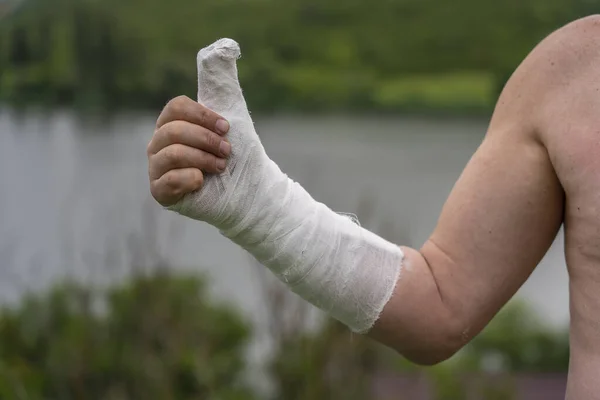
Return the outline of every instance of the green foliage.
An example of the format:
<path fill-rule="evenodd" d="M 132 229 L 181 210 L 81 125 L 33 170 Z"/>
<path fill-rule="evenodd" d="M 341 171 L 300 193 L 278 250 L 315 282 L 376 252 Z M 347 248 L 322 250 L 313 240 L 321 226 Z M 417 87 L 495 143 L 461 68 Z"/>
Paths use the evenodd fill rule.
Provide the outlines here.
<path fill-rule="evenodd" d="M 509 400 L 514 398 L 514 386 L 513 381 L 515 374 L 531 372 L 558 372 L 567 373 L 569 361 L 569 341 L 566 333 L 548 328 L 537 319 L 535 313 L 525 303 L 514 300 L 503 308 L 487 327 L 456 355 L 448 361 L 429 369 L 428 373 L 435 383 L 437 400 L 464 398 L 467 388 L 474 389 L 480 398 L 499 400 Z"/>
<path fill-rule="evenodd" d="M 74 285 L 62 286 L 45 295 L 27 297 L 16 309 L 4 309 L 0 315 L 0 398 L 37 400 L 48 399 L 188 399 L 243 400 L 255 398 L 243 381 L 245 369 L 244 352 L 250 329 L 232 310 L 209 301 L 202 281 L 196 278 L 174 277 L 155 275 L 150 277 L 138 277 L 129 284 L 100 292 L 95 292 L 85 287 Z"/>
<path fill-rule="evenodd" d="M 526 304 L 519 302 L 513 302 L 501 311 L 487 328 L 469 344 L 462 355 L 464 358 L 462 362 L 474 370 L 485 369 L 486 362 L 494 364 L 494 369 L 505 372 L 567 372 L 569 359 L 569 338 L 566 332 L 556 332 L 547 328 L 535 317 L 535 313 L 528 308 Z"/>
<path fill-rule="evenodd" d="M 372 380 L 379 370 L 380 353 L 383 349 L 373 342 L 361 337 L 351 335 L 345 327 L 336 322 L 330 322 L 320 331 L 312 334 L 298 332 L 278 342 L 277 352 L 271 364 L 269 371 L 276 385 L 276 399 L 297 400 L 319 399 L 342 400 L 360 400 L 370 398 Z"/>
<path fill-rule="evenodd" d="M 276 384 L 276 399 L 306 400 L 319 398 L 360 400 L 372 398 L 373 378 L 382 372 L 394 371 L 419 377 L 424 376 L 431 385 L 435 400 L 451 400 L 468 398 L 469 394 L 489 400 L 510 400 L 515 398 L 514 374 L 522 372 L 568 372 L 569 344 L 566 335 L 543 326 L 536 320 L 534 312 L 518 301 L 513 301 L 503 309 L 483 332 L 451 359 L 433 367 L 418 367 L 365 337 L 351 334 L 337 322 L 328 322 L 321 330 L 308 334 L 298 330 L 291 330 L 281 337 L 270 370 Z M 395 393 L 394 399 L 403 399 L 402 394 Z"/>
<path fill-rule="evenodd" d="M 244 56 L 240 62 L 241 79 L 252 110 L 390 110 L 418 108 L 488 109 L 510 73 L 538 41 L 554 29 L 570 20 L 593 11 L 591 0 L 509 0 L 501 2 L 422 0 L 300 0 L 180 0 L 173 2 L 157 0 L 24 0 L 24 4 L 0 23 L 0 98 L 13 102 L 42 102 L 54 104 L 148 107 L 156 107 L 178 94 L 195 95 L 195 52 L 223 35 L 241 42 Z"/>

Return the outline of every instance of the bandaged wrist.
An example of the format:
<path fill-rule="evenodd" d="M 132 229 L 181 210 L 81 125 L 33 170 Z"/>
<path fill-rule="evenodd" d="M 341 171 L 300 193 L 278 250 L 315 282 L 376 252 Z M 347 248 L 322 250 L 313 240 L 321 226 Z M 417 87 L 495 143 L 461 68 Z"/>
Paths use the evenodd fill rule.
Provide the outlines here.
<path fill-rule="evenodd" d="M 227 237 L 245 249 L 290 287 L 294 292 L 359 333 L 367 332 L 373 325 L 392 295 L 401 270 L 403 254 L 400 248 L 354 223 L 350 218 L 337 214 L 323 204 L 316 201 L 298 184 L 285 175 L 273 161 L 268 158 L 253 126 L 237 79 L 236 60 L 239 56 L 239 46 L 231 39 L 222 39 L 198 53 L 199 87 L 197 100 L 229 120 L 231 128 L 227 136 L 232 146 L 232 153 L 226 171 L 219 175 L 206 176 L 203 189 L 186 196 L 171 209 L 184 215 L 211 223 Z"/>

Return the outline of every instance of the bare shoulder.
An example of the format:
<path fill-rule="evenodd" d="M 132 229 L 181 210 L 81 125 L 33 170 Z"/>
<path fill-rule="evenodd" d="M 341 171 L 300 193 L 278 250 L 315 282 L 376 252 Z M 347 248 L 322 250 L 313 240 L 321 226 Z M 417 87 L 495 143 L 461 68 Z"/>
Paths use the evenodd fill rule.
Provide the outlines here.
<path fill-rule="evenodd" d="M 600 46 L 598 39 L 598 34 L 600 34 L 600 14 L 598 15 L 592 15 L 572 22 L 555 31 L 544 40 L 540 44 L 532 53 L 535 59 L 542 62 L 550 62 L 550 66 L 554 67 L 547 70 L 549 72 L 558 72 L 567 73 L 573 68 L 589 67 L 592 61 L 598 57 L 598 49 Z"/>
<path fill-rule="evenodd" d="M 497 120 L 501 121 L 506 117 L 514 118 L 520 116 L 536 125 L 547 118 L 546 108 L 556 96 L 561 94 L 565 88 L 581 78 L 581 74 L 590 69 L 599 55 L 600 43 L 598 39 L 600 32 L 600 15 L 595 15 L 572 22 L 550 34 L 535 47 L 516 70 L 508 82 L 498 102 L 496 110 Z"/>
<path fill-rule="evenodd" d="M 598 142 L 600 130 L 600 15 L 594 15 L 573 22 L 554 32 L 541 42 L 523 63 L 513 77 L 517 82 L 515 90 L 525 92 L 528 102 L 524 107 L 531 119 L 535 134 L 543 144 L 548 153 L 552 164 L 568 196 L 579 192 L 574 190 L 581 187 L 582 182 L 589 179 L 582 171 L 593 170 L 597 172 L 600 166 L 595 160 L 598 153 Z"/>
<path fill-rule="evenodd" d="M 599 103 L 600 99 L 598 89 L 600 85 L 600 15 L 593 15 L 572 22 L 552 33 L 534 49 L 517 70 L 507 86 L 508 92 L 517 92 L 516 97 L 525 99 L 516 103 L 522 107 L 522 112 L 530 118 L 535 133 L 544 142 L 551 140 L 556 132 L 557 125 L 567 120 L 573 121 L 577 116 L 581 117 L 587 113 L 585 109 Z"/>
<path fill-rule="evenodd" d="M 539 70 L 550 95 L 556 96 L 561 94 L 574 95 L 574 91 L 582 89 L 582 85 L 592 87 L 594 82 L 589 81 L 598 76 L 600 57 L 600 15 L 594 15 L 573 22 L 551 34 L 532 54 L 532 67 Z"/>

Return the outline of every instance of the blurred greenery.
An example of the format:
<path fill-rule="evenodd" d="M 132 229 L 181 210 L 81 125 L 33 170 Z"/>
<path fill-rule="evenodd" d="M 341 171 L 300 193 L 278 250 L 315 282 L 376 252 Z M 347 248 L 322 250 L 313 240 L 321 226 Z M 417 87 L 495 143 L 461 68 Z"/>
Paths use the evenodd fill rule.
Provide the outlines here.
<path fill-rule="evenodd" d="M 173 0 L 22 0 L 0 21 L 0 99 L 17 104 L 35 103 L 84 107 L 160 107 L 170 98 L 179 94 L 195 95 L 195 52 L 220 37 L 232 37 L 240 42 L 244 56 L 240 61 L 240 77 L 251 109 L 258 111 L 437 110 L 466 111 L 488 110 L 511 72 L 540 39 L 568 21 L 598 10 L 597 0 L 506 0 L 501 2 L 422 0 L 289 0 Z"/>
<path fill-rule="evenodd" d="M 272 314 L 274 351 L 266 367 L 275 389 L 271 395 L 261 395 L 246 383 L 248 368 L 244 352 L 252 332 L 241 316 L 231 309 L 209 299 L 203 278 L 156 273 L 135 278 L 128 283 L 102 290 L 75 284 L 60 285 L 48 293 L 28 296 L 16 307 L 5 307 L 0 314 L 0 399 L 173 399 L 248 400 L 262 398 L 294 400 L 325 399 L 335 400 L 372 399 L 373 382 L 380 373 L 388 371 L 426 377 L 433 386 L 436 400 L 463 398 L 468 388 L 475 386 L 486 399 L 512 399 L 511 374 L 499 382 L 487 379 L 489 374 L 528 372 L 566 372 L 568 364 L 568 337 L 542 326 L 533 317 L 534 313 L 516 301 L 506 307 L 476 339 L 452 359 L 432 368 L 414 366 L 391 351 L 364 337 L 350 334 L 346 327 L 331 320 L 316 330 L 306 330 L 304 313 L 291 310 L 285 301 L 273 301 L 277 315 Z M 292 325 L 281 324 L 279 318 L 292 316 Z"/>
<path fill-rule="evenodd" d="M 566 372 L 569 358 L 569 340 L 567 331 L 557 333 L 545 326 L 532 310 L 524 303 L 514 301 L 500 312 L 486 329 L 469 344 L 461 355 L 461 361 L 465 367 L 475 371 L 488 368 L 504 372 Z"/>
<path fill-rule="evenodd" d="M 200 279 L 188 277 L 171 277 L 159 274 L 149 277 L 139 277 L 128 284 L 100 292 L 81 285 L 62 285 L 45 295 L 29 296 L 15 309 L 5 308 L 0 315 L 0 398 L 36 400 L 49 399 L 192 399 L 247 400 L 255 398 L 255 394 L 244 382 L 243 375 L 246 371 L 244 353 L 251 329 L 236 312 L 207 300 L 205 284 Z"/>
<path fill-rule="evenodd" d="M 276 399 L 297 400 L 319 399 L 342 400 L 360 400 L 372 398 L 371 391 L 371 382 L 375 377 L 383 360 L 382 355 L 387 351 L 374 343 L 364 338 L 351 335 L 345 327 L 336 322 L 329 322 L 318 332 L 310 334 L 298 331 L 278 342 L 277 352 L 270 365 L 269 371 L 276 385 Z"/>
<path fill-rule="evenodd" d="M 475 390 L 479 398 L 494 400 L 507 400 L 515 398 L 513 379 L 520 373 L 568 373 L 569 343 L 567 334 L 545 326 L 535 318 L 535 313 L 524 303 L 514 300 L 498 314 L 483 332 L 452 358 L 433 367 L 419 367 L 400 357 L 395 353 L 362 336 L 350 335 L 345 327 L 334 321 L 328 322 L 323 329 L 309 334 L 299 331 L 295 331 L 279 342 L 279 350 L 271 365 L 270 372 L 277 384 L 278 399 L 303 400 L 307 399 L 358 400 L 373 398 L 369 393 L 373 379 L 383 372 L 393 371 L 418 378 L 423 376 L 432 386 L 435 400 L 449 400 L 464 399 Z M 399 394 L 395 392 L 393 399 L 404 399 Z"/>

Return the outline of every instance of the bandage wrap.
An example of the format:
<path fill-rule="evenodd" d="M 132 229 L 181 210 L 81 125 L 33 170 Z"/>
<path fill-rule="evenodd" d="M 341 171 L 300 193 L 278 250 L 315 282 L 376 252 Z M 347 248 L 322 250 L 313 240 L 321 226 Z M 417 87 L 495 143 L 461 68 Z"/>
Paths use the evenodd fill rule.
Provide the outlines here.
<path fill-rule="evenodd" d="M 222 39 L 198 53 L 198 101 L 226 118 L 232 126 L 227 136 L 233 148 L 226 171 L 219 175 L 206 176 L 203 188 L 186 196 L 170 209 L 189 217 L 207 222 L 219 229 L 221 233 L 245 249 L 290 287 L 294 292 L 359 333 L 367 332 L 375 322 L 391 296 L 400 273 L 403 254 L 399 247 L 360 227 L 349 218 L 335 213 L 323 204 L 316 201 L 297 183 L 287 177 L 267 155 L 256 133 L 238 82 L 236 60 L 240 55 L 239 45 L 231 39 Z"/>

